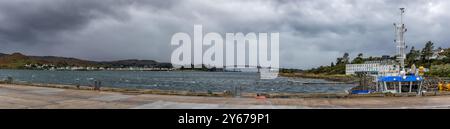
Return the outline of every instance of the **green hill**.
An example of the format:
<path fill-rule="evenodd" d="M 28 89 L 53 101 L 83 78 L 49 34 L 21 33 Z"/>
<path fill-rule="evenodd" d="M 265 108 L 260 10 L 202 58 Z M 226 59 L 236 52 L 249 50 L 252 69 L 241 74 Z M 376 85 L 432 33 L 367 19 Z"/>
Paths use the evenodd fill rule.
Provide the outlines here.
<path fill-rule="evenodd" d="M 0 53 L 0 68 L 7 69 L 22 69 L 25 65 L 30 64 L 44 64 L 53 65 L 59 67 L 72 66 L 95 67 L 109 67 L 113 68 L 132 67 L 163 67 L 165 68 L 173 66 L 169 63 L 160 63 L 153 60 L 137 60 L 135 59 L 129 60 L 107 61 L 103 62 L 84 60 L 80 59 L 63 57 L 49 56 L 27 56 L 20 53 L 6 54 Z"/>

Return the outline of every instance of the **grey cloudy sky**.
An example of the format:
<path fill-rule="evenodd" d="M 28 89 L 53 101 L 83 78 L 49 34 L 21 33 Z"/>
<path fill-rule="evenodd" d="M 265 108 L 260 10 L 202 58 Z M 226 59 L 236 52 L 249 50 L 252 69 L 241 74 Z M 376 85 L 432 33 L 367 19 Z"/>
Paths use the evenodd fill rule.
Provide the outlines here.
<path fill-rule="evenodd" d="M 65 56 L 92 60 L 141 59 L 152 59 L 165 62 L 170 61 L 170 54 L 174 48 L 169 45 L 172 34 L 179 32 L 192 33 L 194 24 L 203 24 L 203 32 L 217 32 L 223 34 L 227 32 L 280 32 L 280 63 L 283 67 L 306 68 L 322 65 L 327 65 L 345 52 L 349 52 L 353 57 L 359 53 L 363 53 L 367 56 L 377 56 L 395 53 L 393 22 L 398 21 L 399 7 L 407 7 L 405 19 L 408 30 L 406 37 L 407 44 L 411 46 L 422 47 L 426 41 L 432 40 L 436 46 L 449 47 L 450 37 L 450 1 L 446 0 L 305 0 L 292 1 L 284 0 L 279 1 L 237 0 L 85 0 L 0 0 L 0 53 L 20 52 L 30 55 L 42 55 Z"/>

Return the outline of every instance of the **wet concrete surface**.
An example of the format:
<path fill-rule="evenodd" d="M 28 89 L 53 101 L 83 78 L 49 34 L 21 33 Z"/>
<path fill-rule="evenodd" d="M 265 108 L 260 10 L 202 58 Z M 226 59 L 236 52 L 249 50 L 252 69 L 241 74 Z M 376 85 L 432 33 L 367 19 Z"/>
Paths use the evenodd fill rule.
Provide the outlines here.
<path fill-rule="evenodd" d="M 0 84 L 0 108 L 3 109 L 90 109 L 303 109 L 318 108 L 322 109 L 347 108 L 398 108 L 402 109 L 415 108 L 450 108 L 450 96 L 409 97 L 372 97 L 350 98 L 272 98 L 266 99 L 244 98 L 218 97 L 177 96 L 173 95 L 136 94 L 126 94 L 118 92 L 91 91 L 87 90 L 62 89 L 16 85 Z"/>

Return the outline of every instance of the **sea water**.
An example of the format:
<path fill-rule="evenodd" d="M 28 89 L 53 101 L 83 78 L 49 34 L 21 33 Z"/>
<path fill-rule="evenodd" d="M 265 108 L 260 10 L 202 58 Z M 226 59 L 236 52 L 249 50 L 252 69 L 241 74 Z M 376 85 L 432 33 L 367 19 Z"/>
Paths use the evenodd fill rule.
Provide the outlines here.
<path fill-rule="evenodd" d="M 350 84 L 309 84 L 312 83 L 329 83 L 329 81 L 318 79 L 292 78 L 280 77 L 275 79 L 265 80 L 259 78 L 258 73 L 252 72 L 204 72 L 182 71 L 59 71 L 37 70 L 14 70 L 0 69 L 0 80 L 10 77 L 14 78 L 14 82 L 23 83 L 63 84 L 70 85 L 83 85 L 88 86 L 93 85 L 95 80 L 101 81 L 101 85 L 105 87 L 126 88 L 151 89 L 170 90 L 177 90 L 197 92 L 222 92 L 227 90 L 231 91 L 237 88 L 243 92 L 262 93 L 342 93 L 356 85 Z"/>

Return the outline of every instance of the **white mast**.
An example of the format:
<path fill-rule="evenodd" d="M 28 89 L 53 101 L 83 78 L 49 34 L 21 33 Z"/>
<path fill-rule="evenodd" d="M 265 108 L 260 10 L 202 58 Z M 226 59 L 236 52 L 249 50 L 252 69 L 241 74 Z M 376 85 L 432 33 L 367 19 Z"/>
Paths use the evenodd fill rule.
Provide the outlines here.
<path fill-rule="evenodd" d="M 395 41 L 397 45 L 397 60 L 399 61 L 400 65 L 400 71 L 405 71 L 405 62 L 404 62 L 406 57 L 405 50 L 406 46 L 405 43 L 404 34 L 407 30 L 403 22 L 403 15 L 405 11 L 405 8 L 400 8 L 401 13 L 400 14 L 401 17 L 400 22 L 399 24 L 394 23 L 396 35 L 396 37 Z"/>

